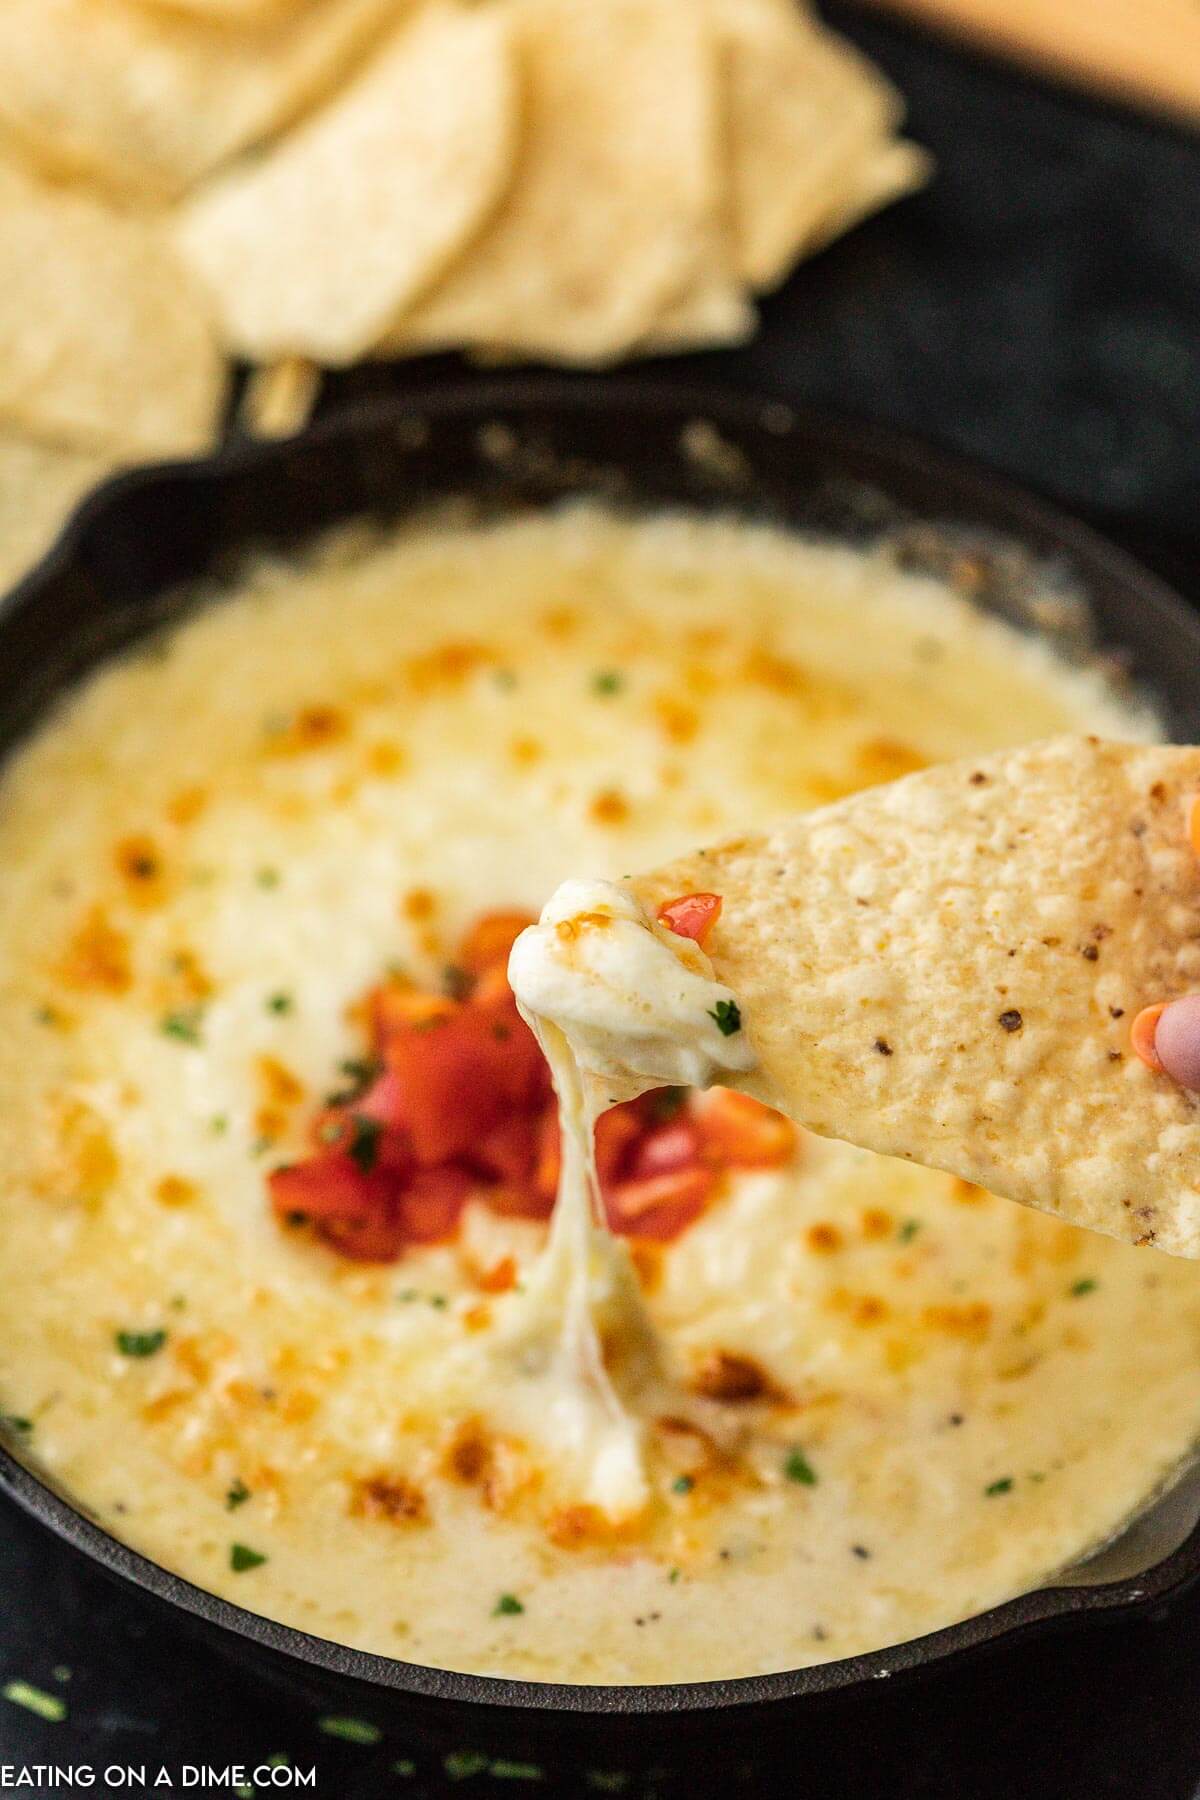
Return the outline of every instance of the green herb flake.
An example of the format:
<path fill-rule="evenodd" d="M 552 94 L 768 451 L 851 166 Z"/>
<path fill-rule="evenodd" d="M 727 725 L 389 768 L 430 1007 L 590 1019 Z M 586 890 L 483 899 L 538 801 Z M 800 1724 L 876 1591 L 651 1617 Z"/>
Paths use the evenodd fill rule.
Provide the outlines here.
<path fill-rule="evenodd" d="M 992 1497 L 1006 1494 L 1012 1491 L 1014 1484 L 1013 1477 L 1007 1476 L 995 1480 L 985 1486 L 984 1491 L 985 1496 Z"/>
<path fill-rule="evenodd" d="M 448 1778 L 455 1781 L 476 1776 L 487 1771 L 489 1766 L 489 1757 L 478 1752 L 465 1750 L 446 1754 L 443 1759 L 443 1767 Z"/>
<path fill-rule="evenodd" d="M 498 1598 L 493 1609 L 493 1616 L 517 1616 L 524 1613 L 525 1607 L 518 1597 L 511 1593 L 502 1593 Z"/>
<path fill-rule="evenodd" d="M 366 1746 L 376 1745 L 382 1740 L 383 1733 L 380 1727 L 369 1721 L 351 1715 L 323 1715 L 317 1719 L 317 1729 L 326 1735 L 343 1741 Z"/>
<path fill-rule="evenodd" d="M 526 1762 L 496 1759 L 489 1764 L 489 1773 L 495 1779 L 538 1781 L 544 1779 L 544 1771 L 540 1765 Z"/>
<path fill-rule="evenodd" d="M 628 1786 L 629 1776 L 623 1771 L 610 1771 L 591 1769 L 585 1771 L 586 1786 L 595 1792 L 612 1793 L 620 1793 Z"/>
<path fill-rule="evenodd" d="M 1083 1297 L 1095 1291 L 1099 1284 L 1095 1278 L 1085 1277 L 1074 1282 L 1069 1289 L 1071 1297 Z"/>
<path fill-rule="evenodd" d="M 687 1474 L 682 1474 L 672 1482 L 672 1491 L 677 1494 L 684 1495 L 691 1493 L 695 1486 L 694 1478 Z"/>
<path fill-rule="evenodd" d="M 116 1332 L 114 1341 L 119 1352 L 126 1357 L 138 1359 L 146 1358 L 155 1354 L 162 1349 L 167 1340 L 167 1333 L 165 1329 L 161 1328 L 147 1331 L 136 1331 L 124 1330 Z"/>
<path fill-rule="evenodd" d="M 785 1478 L 789 1481 L 797 1484 L 811 1487 L 817 1484 L 818 1477 L 803 1451 L 798 1447 L 793 1447 L 785 1460 L 783 1471 Z"/>
<path fill-rule="evenodd" d="M 61 1697 L 47 1692 L 22 1679 L 16 1679 L 6 1682 L 0 1692 L 4 1699 L 29 1711 L 47 1722 L 59 1723 L 66 1719 L 68 1711 L 66 1703 Z"/>
<path fill-rule="evenodd" d="M 374 1058 L 347 1058 L 338 1063 L 339 1072 L 347 1077 L 351 1085 L 346 1089 L 330 1093 L 326 1098 L 325 1105 L 335 1107 L 352 1104 L 360 1099 L 381 1072 L 382 1064 Z"/>
<path fill-rule="evenodd" d="M 709 1009 L 708 1016 L 713 1019 L 720 1033 L 727 1038 L 741 1031 L 742 1023 L 740 1009 L 736 1001 L 719 1000 L 714 1009 Z"/>
<path fill-rule="evenodd" d="M 70 1666 L 61 1663 L 54 1665 L 51 1672 L 54 1680 L 62 1684 L 68 1683 L 72 1679 L 73 1671 Z"/>
<path fill-rule="evenodd" d="M 285 1768 L 291 1766 L 291 1758 L 285 1753 L 277 1752 L 270 1755 L 267 1759 L 267 1766 L 273 1768 Z"/>
<path fill-rule="evenodd" d="M 278 870 L 272 867 L 261 867 L 256 874 L 256 883 L 261 890 L 272 890 L 279 886 L 281 878 Z"/>
<path fill-rule="evenodd" d="M 293 996 L 285 992 L 277 992 L 269 996 L 265 1004 L 268 1011 L 278 1015 L 284 1015 L 290 1013 L 294 1004 Z"/>
<path fill-rule="evenodd" d="M 202 1011 L 198 1007 L 166 1014 L 159 1023 L 162 1034 L 193 1047 L 202 1043 L 201 1033 Z"/>
<path fill-rule="evenodd" d="M 921 1229 L 921 1221 L 914 1219 L 908 1219 L 901 1224 L 897 1233 L 898 1241 L 902 1244 L 910 1244 Z"/>
<path fill-rule="evenodd" d="M 593 693 L 602 697 L 610 697 L 621 691 L 625 680 L 619 671 L 612 669 L 597 671 L 592 677 L 591 688 Z"/>
<path fill-rule="evenodd" d="M 239 1800 L 253 1800 L 256 1793 L 256 1789 L 253 1784 L 244 1783 L 234 1785 L 233 1791 Z"/>
<path fill-rule="evenodd" d="M 470 972 L 455 964 L 447 964 L 442 971 L 442 990 L 447 997 L 456 1001 L 463 1001 L 470 995 L 475 984 Z"/>
<path fill-rule="evenodd" d="M 448 1305 L 448 1297 L 442 1294 L 434 1294 L 429 1296 L 429 1303 L 432 1308 L 436 1310 L 445 1310 Z"/>
<path fill-rule="evenodd" d="M 512 669 L 506 668 L 497 668 L 493 673 L 493 679 L 496 686 L 502 691 L 512 691 L 518 684 L 518 677 Z"/>
<path fill-rule="evenodd" d="M 212 1135 L 219 1137 L 226 1135 L 229 1127 L 229 1120 L 227 1115 L 219 1114 L 210 1118 L 209 1128 Z"/>
<path fill-rule="evenodd" d="M 236 1477 L 225 1496 L 226 1510 L 231 1511 L 235 1510 L 247 1502 L 252 1496 L 252 1492 L 240 1477 Z"/>
<path fill-rule="evenodd" d="M 0 1419 L 0 1424 L 8 1430 L 19 1435 L 29 1435 L 34 1428 L 32 1419 L 22 1415 L 1 1414 Z"/>
<path fill-rule="evenodd" d="M 392 1773 L 400 1777 L 410 1778 L 417 1773 L 417 1764 L 413 1759 L 403 1758 L 392 1762 L 389 1766 Z"/>
<path fill-rule="evenodd" d="M 366 1115 L 356 1114 L 352 1116 L 352 1135 L 347 1153 L 363 1173 L 370 1173 L 374 1168 L 378 1159 L 379 1143 L 383 1128 L 381 1122 Z"/>
<path fill-rule="evenodd" d="M 681 1572 L 678 1567 L 674 1567 L 669 1571 L 667 1579 L 671 1585 L 677 1584 L 681 1577 Z"/>
<path fill-rule="evenodd" d="M 268 1557 L 243 1544 L 234 1542 L 230 1548 L 230 1567 L 233 1572 L 245 1572 L 267 1563 Z"/>

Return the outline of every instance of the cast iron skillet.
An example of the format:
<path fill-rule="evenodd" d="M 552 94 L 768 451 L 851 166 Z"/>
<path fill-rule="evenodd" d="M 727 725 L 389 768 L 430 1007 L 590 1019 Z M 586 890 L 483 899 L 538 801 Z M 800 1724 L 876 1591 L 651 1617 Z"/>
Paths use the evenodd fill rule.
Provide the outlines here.
<path fill-rule="evenodd" d="M 1008 617 L 1050 624 L 1069 651 L 1086 648 L 1071 590 L 1087 593 L 1101 645 L 1117 648 L 1131 673 L 1164 700 L 1175 738 L 1200 742 L 1200 624 L 1160 583 L 1091 533 L 998 480 L 889 433 L 719 391 L 696 392 L 632 381 L 538 377 L 472 382 L 342 415 L 282 445 L 232 445 L 210 460 L 135 471 L 112 482 L 86 502 L 54 549 L 0 609 L 0 747 L 12 743 L 65 683 L 176 608 L 179 585 L 231 571 L 248 551 L 297 545 L 319 528 L 364 514 L 390 518 L 443 497 L 466 495 L 486 512 L 592 492 L 633 506 L 672 503 L 736 510 L 867 542 L 886 535 L 907 564 L 935 568 Z M 756 1678 L 661 1686 L 566 1686 L 479 1678 L 360 1653 L 268 1621 L 198 1589 L 126 1548 L 8 1452 L 0 1450 L 0 1488 L 88 1558 L 150 1596 L 257 1670 L 378 1708 L 386 1693 L 411 1729 L 514 1733 L 523 1744 L 597 1740 L 630 1754 L 663 1737 L 664 1714 L 672 1715 L 671 1735 L 715 1728 L 723 1745 L 811 1722 L 816 1698 L 864 1694 L 883 1677 L 932 1670 L 949 1658 L 1027 1629 L 1159 1604 L 1200 1574 L 1200 1465 L 1186 1474 L 1115 1543 L 1056 1584 L 913 1642 L 814 1668 Z M 1066 596 L 1045 613 L 1046 582 Z"/>

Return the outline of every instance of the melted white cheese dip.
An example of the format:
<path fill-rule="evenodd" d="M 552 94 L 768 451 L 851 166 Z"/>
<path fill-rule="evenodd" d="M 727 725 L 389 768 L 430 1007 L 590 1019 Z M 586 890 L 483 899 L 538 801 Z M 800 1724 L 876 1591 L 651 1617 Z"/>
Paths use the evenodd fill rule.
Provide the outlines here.
<path fill-rule="evenodd" d="M 809 1139 L 789 1167 L 740 1172 L 673 1245 L 614 1245 L 586 1210 L 545 1226 L 472 1203 L 459 1238 L 382 1267 L 356 1265 L 279 1226 L 266 1203 L 265 1171 L 303 1153 L 315 1108 L 365 1041 L 356 1003 L 392 961 L 434 987 L 466 926 L 494 906 L 539 911 L 564 877 L 588 868 L 602 881 L 934 760 L 1069 730 L 1152 731 L 1085 674 L 891 561 L 717 520 L 666 517 L 640 522 L 582 507 L 483 527 L 439 517 L 384 538 L 346 537 L 302 568 L 261 566 L 241 588 L 85 682 L 7 764 L 0 798 L 0 1413 L 30 1421 L 24 1451 L 116 1534 L 205 1587 L 328 1638 L 446 1667 L 577 1682 L 700 1679 L 790 1667 L 911 1638 L 1026 1589 L 1110 1534 L 1187 1453 L 1200 1429 L 1200 1270 L 1086 1235 L 938 1175 Z M 754 1397 L 729 1398 L 723 1376 L 750 1363 L 770 1380 Z M 511 1256 L 519 1286 L 495 1294 L 487 1277 Z M 557 1330 L 575 1302 L 592 1336 Z M 235 1570 L 234 1542 L 267 1559 Z"/>
<path fill-rule="evenodd" d="M 598 1109 L 660 1086 L 709 1087 L 724 1073 L 751 1069 L 755 1058 L 733 993 L 714 979 L 712 965 L 700 947 L 651 920 L 633 893 L 610 881 L 572 879 L 562 883 L 543 909 L 538 923 L 516 939 L 509 963 L 509 980 L 522 1011 L 536 1027 L 544 1020 L 555 1025 L 567 1041 Z M 732 1008 L 737 1030 L 723 1030 L 718 1023 L 724 1008 Z"/>

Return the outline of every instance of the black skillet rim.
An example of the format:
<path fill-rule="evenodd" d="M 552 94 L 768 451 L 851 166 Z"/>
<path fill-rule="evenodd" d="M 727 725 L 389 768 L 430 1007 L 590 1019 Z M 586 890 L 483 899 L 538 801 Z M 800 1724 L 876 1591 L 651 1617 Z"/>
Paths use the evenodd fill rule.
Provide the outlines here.
<path fill-rule="evenodd" d="M 142 467 L 116 477 L 86 498 L 48 553 L 0 603 L 3 613 L 37 605 L 41 594 L 71 565 L 83 540 L 128 499 L 172 481 L 200 485 L 270 467 L 296 449 L 332 445 L 417 417 L 436 421 L 538 418 L 568 408 L 590 414 L 623 412 L 706 420 L 737 433 L 801 436 L 835 458 L 869 462 L 942 495 L 950 516 L 978 514 L 988 525 L 1068 556 L 1079 571 L 1119 590 L 1200 653 L 1200 622 L 1165 584 L 1092 530 L 983 467 L 877 424 L 740 390 L 631 379 L 534 375 L 459 381 L 447 388 L 407 393 L 349 408 L 278 444 L 232 441 L 210 458 Z M 1200 1577 L 1200 1522 L 1168 1556 L 1140 1574 L 1101 1583 L 1044 1587 L 915 1640 L 874 1652 L 775 1674 L 701 1682 L 646 1685 L 581 1685 L 508 1680 L 428 1667 L 358 1651 L 267 1619 L 199 1588 L 121 1543 L 0 1446 L 0 1490 L 79 1553 L 116 1577 L 212 1629 L 331 1674 L 426 1700 L 561 1715 L 645 1716 L 706 1713 L 830 1695 L 931 1666 L 1039 1627 L 1156 1606 Z"/>

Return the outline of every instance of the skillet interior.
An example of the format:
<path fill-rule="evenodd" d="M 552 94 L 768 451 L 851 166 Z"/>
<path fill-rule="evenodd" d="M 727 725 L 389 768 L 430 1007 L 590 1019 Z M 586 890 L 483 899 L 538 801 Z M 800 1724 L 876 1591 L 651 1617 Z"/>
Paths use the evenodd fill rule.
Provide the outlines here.
<path fill-rule="evenodd" d="M 397 400 L 327 422 L 285 445 L 233 447 L 216 458 L 123 476 L 88 501 L 57 547 L 0 611 L 0 744 L 11 744 L 63 684 L 164 617 L 180 585 L 231 571 L 254 549 L 285 547 L 338 520 L 368 512 L 386 518 L 450 494 L 469 496 L 486 508 L 536 504 L 581 491 L 642 507 L 663 502 L 730 509 L 862 541 L 888 534 L 914 564 L 967 580 L 985 604 L 1021 623 L 1033 620 L 1032 593 L 1050 578 L 1087 594 L 1102 643 L 1120 647 L 1133 675 L 1162 697 L 1174 737 L 1200 738 L 1200 685 L 1194 682 L 1200 627 L 1182 605 L 1121 553 L 1001 483 L 882 432 L 727 395 L 609 382 L 535 378 L 468 384 L 410 404 Z M 0 1486 L 92 1560 L 199 1621 L 226 1647 L 241 1642 L 266 1672 L 304 1665 L 340 1680 L 392 1690 L 426 1713 L 446 1701 L 469 1702 L 480 1723 L 521 1707 L 551 1720 L 605 1714 L 649 1728 L 664 1711 L 700 1721 L 732 1706 L 743 1721 L 790 1713 L 778 1700 L 836 1695 L 885 1676 L 923 1669 L 1020 1629 L 1158 1602 L 1200 1573 L 1200 1468 L 1189 1472 L 1113 1544 L 1056 1585 L 904 1646 L 768 1677 L 661 1687 L 574 1687 L 495 1680 L 424 1668 L 345 1649 L 253 1615 L 203 1592 L 127 1550 L 1 1451 Z M 1054 624 L 1066 649 L 1083 649 L 1070 605 Z"/>

